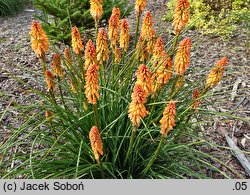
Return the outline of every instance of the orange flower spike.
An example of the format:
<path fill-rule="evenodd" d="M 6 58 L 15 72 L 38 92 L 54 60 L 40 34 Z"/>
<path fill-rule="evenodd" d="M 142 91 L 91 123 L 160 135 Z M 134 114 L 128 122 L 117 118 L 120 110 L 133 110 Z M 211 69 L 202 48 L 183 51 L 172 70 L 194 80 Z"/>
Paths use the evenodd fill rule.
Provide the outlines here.
<path fill-rule="evenodd" d="M 175 123 L 176 109 L 176 105 L 174 101 L 172 99 L 167 105 L 164 110 L 162 119 L 160 121 L 161 125 L 161 129 L 160 133 L 165 136 L 167 135 L 170 130 L 173 130 L 173 127 L 177 125 Z"/>
<path fill-rule="evenodd" d="M 103 149 L 103 145 L 102 141 L 98 128 L 95 126 L 93 126 L 90 131 L 89 133 L 89 137 L 91 145 L 92 150 L 94 154 L 94 156 L 97 162 L 100 163 L 100 155 L 104 155 Z"/>
<path fill-rule="evenodd" d="M 179 74 L 185 74 L 187 68 L 190 64 L 190 56 L 191 44 L 191 40 L 190 38 L 186 38 L 179 43 L 179 47 L 176 54 L 174 64 L 175 73 L 178 75 Z"/>
<path fill-rule="evenodd" d="M 103 0 L 90 0 L 90 11 L 91 15 L 94 19 L 94 20 L 98 21 L 102 16 L 103 12 Z"/>
<path fill-rule="evenodd" d="M 133 125 L 133 127 L 138 127 L 140 124 L 140 120 L 141 118 L 145 118 L 148 114 L 149 113 L 146 109 L 144 104 L 146 103 L 146 94 L 141 85 L 137 84 L 135 84 L 132 95 L 131 94 L 132 99 L 131 103 L 130 103 L 128 112 L 129 116 L 130 119 Z"/>
<path fill-rule="evenodd" d="M 136 84 L 142 85 L 140 86 L 144 89 L 146 97 L 147 97 L 150 92 L 152 92 L 152 83 L 151 74 L 152 74 L 150 70 L 146 65 L 142 64 L 141 64 L 138 69 L 136 73 L 137 79 Z"/>
<path fill-rule="evenodd" d="M 141 29 L 141 36 L 143 40 L 150 41 L 154 35 L 153 24 L 152 16 L 150 12 L 147 12 L 143 20 L 142 26 Z"/>
<path fill-rule="evenodd" d="M 132 97 L 132 101 L 139 103 L 143 103 L 142 104 L 146 103 L 146 97 L 145 92 L 142 87 L 141 85 L 137 84 L 136 84 L 133 89 L 133 92 L 131 96 Z"/>
<path fill-rule="evenodd" d="M 52 73 L 48 70 L 46 70 L 45 73 L 45 80 L 47 84 L 47 91 L 49 92 L 51 89 L 54 93 L 56 89 L 55 79 L 55 76 L 52 74 L 54 73 Z"/>
<path fill-rule="evenodd" d="M 30 36 L 31 34 L 31 44 L 32 48 L 38 57 L 40 57 L 45 60 L 45 54 L 49 49 L 49 44 L 48 37 L 46 35 L 39 22 L 35 20 L 32 24 L 31 27 Z"/>
<path fill-rule="evenodd" d="M 212 87 L 218 84 L 220 81 L 224 73 L 225 67 L 226 66 L 228 62 L 228 58 L 227 57 L 223 57 L 223 58 L 219 60 L 211 70 L 207 77 L 206 86 L 207 87 Z"/>
<path fill-rule="evenodd" d="M 184 27 L 188 21 L 189 17 L 189 11 L 188 9 L 190 5 L 188 1 L 186 0 L 177 0 L 177 5 L 175 9 L 174 16 L 174 20 L 173 24 L 175 33 L 178 34 L 179 34 Z"/>
<path fill-rule="evenodd" d="M 45 111 L 45 116 L 46 120 L 51 120 L 51 117 L 52 115 L 50 111 Z"/>
<path fill-rule="evenodd" d="M 61 78 L 64 76 L 64 72 L 61 64 L 60 55 L 56 53 L 56 55 L 55 53 L 53 57 L 52 68 L 53 70 L 55 75 L 57 75 Z"/>
<path fill-rule="evenodd" d="M 50 124 L 52 124 L 53 120 L 52 113 L 51 112 L 47 110 L 46 112 L 45 110 L 45 118 L 48 122 L 49 121 Z"/>
<path fill-rule="evenodd" d="M 89 66 L 93 64 L 97 64 L 97 56 L 96 49 L 92 41 L 93 40 L 89 40 L 86 45 L 85 52 L 85 70 L 87 70 Z"/>
<path fill-rule="evenodd" d="M 84 47 L 82 43 L 81 36 L 79 31 L 77 27 L 76 26 L 72 28 L 72 47 L 74 51 L 76 54 L 80 54 L 83 51 Z"/>
<path fill-rule="evenodd" d="M 168 56 L 168 54 L 164 51 L 163 51 L 160 58 L 160 63 L 159 61 L 160 67 L 156 70 L 157 78 L 157 82 L 162 85 L 166 84 L 169 81 L 172 74 L 172 61 L 170 56 Z"/>
<path fill-rule="evenodd" d="M 135 9 L 137 13 L 142 13 L 144 10 L 146 6 L 147 1 L 145 0 L 136 0 L 135 3 Z"/>
<path fill-rule="evenodd" d="M 195 112 L 198 112 L 197 108 L 199 107 L 200 103 L 200 98 L 199 100 L 200 96 L 200 93 L 198 89 L 195 89 L 193 93 L 193 100 L 195 100 L 193 103 L 193 107 L 195 110 Z"/>
<path fill-rule="evenodd" d="M 102 64 L 104 60 L 105 61 L 108 61 L 109 57 L 109 53 L 107 39 L 107 34 L 104 28 L 101 28 L 99 31 L 98 36 L 96 40 L 96 45 L 97 57 L 97 61 Z"/>
<path fill-rule="evenodd" d="M 155 65 L 154 66 L 155 70 L 153 76 L 152 75 L 153 85 L 153 92 L 156 93 L 159 89 L 160 91 L 161 87 L 169 81 L 172 75 L 172 61 L 170 56 L 164 51 L 163 51 L 161 55 L 162 56 L 159 56 L 157 61 Z"/>
<path fill-rule="evenodd" d="M 121 16 L 121 15 L 119 7 L 113 7 L 112 11 L 112 15 L 116 15 L 118 18 L 119 20 Z"/>
<path fill-rule="evenodd" d="M 91 64 L 86 73 L 85 80 L 86 82 L 84 87 L 85 89 L 85 95 L 89 103 L 94 104 L 96 104 L 97 100 L 98 98 L 99 100 L 99 94 L 98 92 L 100 88 L 99 83 L 99 77 L 98 73 L 99 67 L 95 64 L 92 65 Z"/>
<path fill-rule="evenodd" d="M 120 48 L 123 48 L 124 51 L 128 51 L 127 50 L 129 44 L 130 34 L 129 36 L 130 30 L 129 24 L 127 19 L 123 19 L 121 23 L 121 27 L 120 40 Z"/>
<path fill-rule="evenodd" d="M 153 57 L 156 59 L 161 55 L 165 48 L 163 41 L 161 36 L 159 37 L 158 38 L 155 45 L 154 46 L 153 53 Z"/>
<path fill-rule="evenodd" d="M 114 49 L 118 40 L 119 36 L 120 20 L 120 9 L 116 7 L 114 7 L 112 11 L 112 14 L 109 20 L 108 35 L 109 38 L 111 43 L 112 48 Z"/>
<path fill-rule="evenodd" d="M 72 68 L 71 67 L 73 63 L 69 48 L 67 46 L 64 51 L 64 57 L 66 64 L 68 68 Z"/>

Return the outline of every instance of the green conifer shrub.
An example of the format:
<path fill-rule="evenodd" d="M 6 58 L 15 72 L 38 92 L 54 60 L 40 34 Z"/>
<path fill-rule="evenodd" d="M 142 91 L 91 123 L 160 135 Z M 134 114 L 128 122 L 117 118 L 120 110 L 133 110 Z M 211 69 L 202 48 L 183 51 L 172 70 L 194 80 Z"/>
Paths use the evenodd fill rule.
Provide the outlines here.
<path fill-rule="evenodd" d="M 90 5 L 89 0 L 33 0 L 35 7 L 44 13 L 41 15 L 36 15 L 36 17 L 42 21 L 42 25 L 50 39 L 56 42 L 63 42 L 67 44 L 70 43 L 71 29 L 74 26 L 78 26 L 79 30 L 83 33 L 87 30 L 95 27 L 95 23 L 93 19 L 90 14 Z M 132 6 L 127 7 L 127 0 L 103 0 L 103 8 L 104 12 L 100 22 L 102 26 L 107 23 L 108 19 L 111 15 L 112 9 L 115 6 L 119 7 L 121 11 L 121 16 L 124 17 L 130 14 L 132 10 Z"/>

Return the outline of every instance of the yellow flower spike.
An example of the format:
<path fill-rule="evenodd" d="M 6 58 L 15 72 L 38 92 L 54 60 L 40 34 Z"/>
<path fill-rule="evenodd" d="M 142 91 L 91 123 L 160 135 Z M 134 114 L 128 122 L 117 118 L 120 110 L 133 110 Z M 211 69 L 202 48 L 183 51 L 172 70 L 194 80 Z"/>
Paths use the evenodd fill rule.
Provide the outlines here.
<path fill-rule="evenodd" d="M 194 104 L 192 106 L 194 110 L 195 108 L 195 112 L 198 112 L 197 108 L 199 107 L 200 103 L 200 98 L 199 100 L 200 97 L 200 93 L 198 89 L 195 89 L 193 93 L 193 100 L 196 100 L 192 103 Z"/>
<path fill-rule="evenodd" d="M 152 29 L 152 35 L 151 40 L 150 38 L 147 42 L 147 50 L 149 54 L 152 54 L 153 52 L 154 47 L 156 39 L 155 31 L 156 30 Z"/>
<path fill-rule="evenodd" d="M 148 11 L 147 13 L 146 11 L 145 17 L 144 17 L 141 29 L 141 34 L 140 34 L 143 40 L 149 41 L 154 37 L 154 33 L 155 33 L 153 29 L 153 22 L 151 13 Z"/>
<path fill-rule="evenodd" d="M 129 110 L 128 111 L 129 117 L 133 125 L 133 127 L 138 127 L 140 124 L 140 120 L 142 117 L 142 119 L 146 117 L 147 116 L 149 112 L 146 109 L 144 104 L 146 103 L 146 94 L 141 85 L 137 84 L 135 84 L 132 95 L 131 96 L 132 100 L 129 106 Z"/>
<path fill-rule="evenodd" d="M 76 54 L 80 54 L 84 49 L 84 45 L 83 47 L 81 36 L 79 31 L 77 27 L 76 26 L 72 28 L 72 47 L 74 51 Z"/>
<path fill-rule="evenodd" d="M 119 48 L 117 46 L 115 49 L 115 54 L 114 52 L 115 56 L 114 63 L 118 64 L 119 62 L 120 64 L 121 58 L 121 53 Z"/>
<path fill-rule="evenodd" d="M 95 21 L 99 21 L 102 16 L 103 12 L 103 0 L 90 0 L 90 11 L 91 15 L 94 19 Z"/>
<path fill-rule="evenodd" d="M 99 67 L 95 64 L 91 64 L 93 65 L 90 65 L 86 73 L 85 79 L 85 83 L 86 82 L 84 87 L 85 89 L 85 95 L 89 103 L 94 104 L 96 104 L 97 100 L 98 98 L 99 100 L 99 94 L 98 92 L 100 88 L 99 83 L 99 77 L 98 73 Z"/>
<path fill-rule="evenodd" d="M 54 74 L 59 76 L 61 79 L 64 75 L 64 72 L 61 64 L 60 55 L 56 53 L 57 54 L 54 54 L 53 58 L 52 67 Z"/>
<path fill-rule="evenodd" d="M 88 105 L 84 100 L 83 105 L 83 107 L 85 111 L 88 111 Z"/>
<path fill-rule="evenodd" d="M 136 84 L 138 84 L 142 87 L 145 92 L 145 96 L 147 97 L 150 92 L 151 94 L 152 90 L 152 84 L 151 73 L 150 69 L 146 66 L 147 65 L 141 64 L 138 69 L 136 73 L 137 79 Z"/>
<path fill-rule="evenodd" d="M 167 52 L 163 51 L 160 57 L 160 62 L 159 60 L 160 67 L 157 68 L 155 72 L 155 75 L 156 79 L 155 79 L 158 84 L 163 85 L 167 83 L 172 75 L 172 61 L 170 56 L 168 56 Z"/>
<path fill-rule="evenodd" d="M 225 67 L 226 66 L 228 62 L 228 58 L 227 57 L 223 57 L 223 58 L 219 60 L 211 70 L 207 77 L 206 83 L 206 87 L 213 87 L 219 83 L 224 73 Z"/>
<path fill-rule="evenodd" d="M 104 28 L 101 28 L 99 31 L 98 36 L 96 42 L 97 59 L 97 61 L 101 64 L 103 64 L 103 61 L 108 61 L 109 57 L 109 52 L 107 40 L 107 34 Z"/>
<path fill-rule="evenodd" d="M 46 35 L 39 22 L 35 20 L 35 21 L 32 22 L 30 34 L 31 38 L 31 44 L 32 48 L 38 57 L 42 58 L 43 61 L 45 61 L 45 55 L 46 53 L 49 49 L 49 44 L 48 37 Z"/>
<path fill-rule="evenodd" d="M 48 70 L 46 70 L 45 73 L 45 79 L 47 86 L 47 91 L 49 92 L 51 89 L 54 93 L 56 90 L 55 77 L 53 73 L 52 73 Z"/>
<path fill-rule="evenodd" d="M 161 125 L 161 129 L 160 133 L 165 136 L 167 136 L 168 132 L 171 130 L 173 130 L 173 127 L 177 125 L 175 123 L 176 109 L 176 105 L 174 101 L 172 99 L 167 105 L 164 110 L 162 119 L 160 121 Z"/>
<path fill-rule="evenodd" d="M 95 46 L 92 41 L 93 40 L 89 40 L 86 45 L 85 52 L 85 62 L 84 69 L 86 70 L 88 69 L 90 65 L 94 64 L 98 65 L 97 60 L 97 55 Z"/>
<path fill-rule="evenodd" d="M 182 86 L 184 86 L 185 82 L 185 77 L 182 75 L 180 75 L 177 81 L 175 87 L 177 92 Z"/>
<path fill-rule="evenodd" d="M 147 46 L 145 44 L 145 40 L 144 42 L 141 36 L 140 36 L 137 44 L 136 47 L 137 54 L 140 62 L 144 62 L 144 61 L 149 59 L 148 55 Z"/>
<path fill-rule="evenodd" d="M 77 87 L 75 82 L 71 77 L 70 82 L 72 92 L 76 94 L 77 92 Z"/>
<path fill-rule="evenodd" d="M 154 46 L 153 52 L 153 56 L 155 60 L 156 59 L 161 55 L 165 48 L 163 41 L 161 36 L 159 37 L 158 38 Z"/>
<path fill-rule="evenodd" d="M 178 76 L 180 74 L 185 74 L 187 68 L 190 64 L 190 57 L 191 43 L 191 39 L 187 37 L 179 43 L 179 47 L 176 54 L 174 62 L 174 66 L 175 72 Z"/>
<path fill-rule="evenodd" d="M 89 133 L 89 137 L 91 145 L 92 150 L 94 154 L 94 156 L 97 162 L 100 163 L 100 155 L 104 155 L 103 149 L 103 145 L 102 141 L 98 128 L 95 126 L 93 126 L 90 131 Z"/>
<path fill-rule="evenodd" d="M 129 36 L 130 30 L 129 24 L 127 19 L 123 19 L 121 23 L 121 27 L 120 40 L 120 49 L 121 47 L 124 51 L 128 51 L 127 50 L 129 44 L 130 34 Z"/>
<path fill-rule="evenodd" d="M 190 5 L 188 1 L 186 0 L 177 0 L 177 3 L 174 14 L 174 23 L 173 21 L 174 30 L 176 34 L 179 34 L 184 27 L 188 21 L 189 17 L 189 11 L 188 9 Z"/>
<path fill-rule="evenodd" d="M 144 10 L 146 6 L 147 1 L 145 0 L 136 0 L 135 3 L 135 9 L 137 13 L 142 13 Z"/>
<path fill-rule="evenodd" d="M 70 69 L 71 68 L 73 63 L 69 48 L 67 46 L 64 51 L 64 57 L 66 64 L 66 66 Z"/>
<path fill-rule="evenodd" d="M 109 23 L 108 32 L 108 36 L 110 40 L 112 49 L 114 49 L 116 47 L 116 43 L 117 43 L 119 37 L 120 21 L 120 17 L 119 17 L 120 15 L 118 10 L 120 9 L 118 8 L 113 8 L 111 18 L 110 16 Z"/>

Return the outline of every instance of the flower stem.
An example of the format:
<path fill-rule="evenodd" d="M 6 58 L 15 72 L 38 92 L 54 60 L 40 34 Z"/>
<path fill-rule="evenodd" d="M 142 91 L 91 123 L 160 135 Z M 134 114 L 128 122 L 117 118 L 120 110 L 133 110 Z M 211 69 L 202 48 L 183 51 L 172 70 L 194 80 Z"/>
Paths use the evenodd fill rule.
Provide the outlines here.
<path fill-rule="evenodd" d="M 177 43 L 179 38 L 179 34 L 177 34 L 174 40 L 173 47 L 172 45 L 171 51 L 169 55 L 171 58 L 173 57 L 175 49 L 176 49 Z"/>
<path fill-rule="evenodd" d="M 96 104 L 93 104 L 94 118 L 98 129 L 102 129 L 101 128 L 99 119 L 98 112 Z"/>
<path fill-rule="evenodd" d="M 129 157 L 132 150 L 133 145 L 136 134 L 136 127 L 133 127 L 132 133 L 130 137 L 130 141 L 128 150 L 125 158 L 124 165 L 125 166 Z"/>
<path fill-rule="evenodd" d="M 139 12 L 137 13 L 136 26 L 136 31 L 134 43 L 134 47 L 136 47 L 138 35 L 139 30 L 139 26 L 141 13 Z"/>
<path fill-rule="evenodd" d="M 176 75 L 176 78 L 175 78 L 171 88 L 171 92 L 169 96 L 168 100 L 171 100 L 175 94 L 175 88 L 179 78 L 179 75 Z"/>
<path fill-rule="evenodd" d="M 155 152 L 152 158 L 149 162 L 146 167 L 143 171 L 142 173 L 145 174 L 147 173 L 156 159 L 160 151 L 160 149 L 163 143 L 165 136 L 163 135 L 162 134 L 161 139 Z"/>
<path fill-rule="evenodd" d="M 50 88 L 49 93 L 55 105 L 57 105 L 56 99 L 54 94 L 53 89 L 52 91 Z"/>
<path fill-rule="evenodd" d="M 62 90 L 62 88 L 60 84 L 61 80 L 59 76 L 58 77 L 58 82 L 59 90 L 62 102 L 65 108 L 66 108 L 66 106 L 63 95 Z"/>
<path fill-rule="evenodd" d="M 101 176 L 103 180 L 105 177 L 105 176 L 102 163 L 101 158 L 98 163 L 100 168 Z"/>
<path fill-rule="evenodd" d="M 122 52 L 122 56 L 121 63 L 124 64 L 125 60 L 125 56 L 126 52 L 124 49 Z"/>
<path fill-rule="evenodd" d="M 98 31 L 98 20 L 95 20 L 95 37 L 97 41 Z"/>
<path fill-rule="evenodd" d="M 155 109 L 156 97 L 155 98 L 153 102 L 153 105 L 151 106 L 150 111 L 149 113 L 153 113 L 151 112 Z M 150 114 L 147 125 L 151 125 L 149 124 L 153 121 L 152 120 L 153 115 L 151 114 Z M 151 95 L 150 98 L 148 102 L 150 102 L 151 98 Z"/>
<path fill-rule="evenodd" d="M 210 87 L 206 87 L 201 91 L 200 96 L 206 95 L 205 94 L 209 91 Z"/>
<path fill-rule="evenodd" d="M 104 86 L 106 86 L 106 78 L 105 65 L 104 66 L 105 62 L 103 61 L 102 60 L 101 67 L 101 75 L 103 75 L 102 79 L 103 85 Z"/>
<path fill-rule="evenodd" d="M 44 74 L 47 68 L 46 65 L 46 63 L 41 57 L 40 63 L 41 61 L 43 72 Z"/>
<path fill-rule="evenodd" d="M 84 69 L 83 64 L 82 53 L 80 52 L 77 56 L 78 65 L 80 70 L 80 74 L 79 78 L 80 80 L 84 80 Z"/>

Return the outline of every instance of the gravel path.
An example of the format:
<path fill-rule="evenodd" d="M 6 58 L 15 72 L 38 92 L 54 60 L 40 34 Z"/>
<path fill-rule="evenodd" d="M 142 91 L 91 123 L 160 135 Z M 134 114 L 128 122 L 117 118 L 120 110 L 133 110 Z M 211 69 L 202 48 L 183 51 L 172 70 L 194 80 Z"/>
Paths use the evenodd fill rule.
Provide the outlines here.
<path fill-rule="evenodd" d="M 209 66 L 210 67 L 223 56 L 227 56 L 230 60 L 228 69 L 230 73 L 226 73 L 222 84 L 218 86 L 223 91 L 228 91 L 227 95 L 224 95 L 215 100 L 219 103 L 209 107 L 209 109 L 220 111 L 226 111 L 235 110 L 235 115 L 250 118 L 250 69 L 249 65 L 250 60 L 249 39 L 246 29 L 240 28 L 238 33 L 230 41 L 226 42 L 222 41 L 219 37 L 213 36 L 203 36 L 196 31 L 188 31 L 184 36 L 188 36 L 192 39 L 191 68 L 200 68 L 200 74 L 206 75 Z M 28 34 L 33 17 L 31 12 L 24 12 L 16 16 L 0 19 L 0 118 L 2 113 L 11 102 L 11 107 L 21 103 L 21 105 L 30 103 L 35 97 L 29 94 L 26 88 L 10 77 L 7 73 L 11 73 L 16 76 L 20 77 L 26 82 L 35 87 L 39 87 L 34 84 L 34 80 L 27 75 L 27 71 L 37 71 L 42 69 L 35 55 L 31 50 L 30 43 L 30 39 Z M 250 152 L 250 127 L 249 123 L 226 119 L 227 118 L 220 118 L 208 119 L 207 124 L 202 125 L 201 129 L 207 138 L 213 142 L 227 146 L 224 138 L 216 131 L 217 125 L 221 125 L 225 127 L 229 133 L 234 135 L 236 142 L 240 148 Z M 148 1 L 147 9 L 153 13 L 154 22 L 156 30 L 161 30 L 161 34 L 166 43 L 171 39 L 171 24 L 167 24 L 159 18 L 166 12 L 162 0 L 156 0 L 154 1 Z M 8 126 L 19 126 L 17 115 L 20 114 L 14 109 L 3 117 L 2 124 L 0 122 L 0 143 L 4 138 L 6 133 L 9 131 Z M 229 158 L 224 160 L 244 175 L 244 171 L 235 158 L 229 154 Z M 236 96 L 232 98 L 233 85 L 236 90 Z M 134 12 L 129 18 L 131 20 L 134 16 Z M 210 148 L 207 152 L 211 152 Z"/>
<path fill-rule="evenodd" d="M 27 71 L 36 71 L 40 66 L 34 54 L 31 50 L 29 32 L 31 23 L 33 19 L 31 12 L 23 12 L 16 16 L 0 19 L 0 113 L 11 103 L 12 106 L 19 104 L 23 105 L 29 103 L 32 98 L 32 95 L 28 94 L 25 87 L 15 80 L 12 76 L 17 76 L 23 79 L 27 84 L 32 85 L 33 79 L 28 76 Z M 6 130 L 8 125 L 18 126 L 19 124 L 13 119 L 19 114 L 14 110 L 7 113 L 3 119 L 3 124 L 0 124 L 0 130 Z M 11 77 L 8 73 L 12 73 Z"/>

